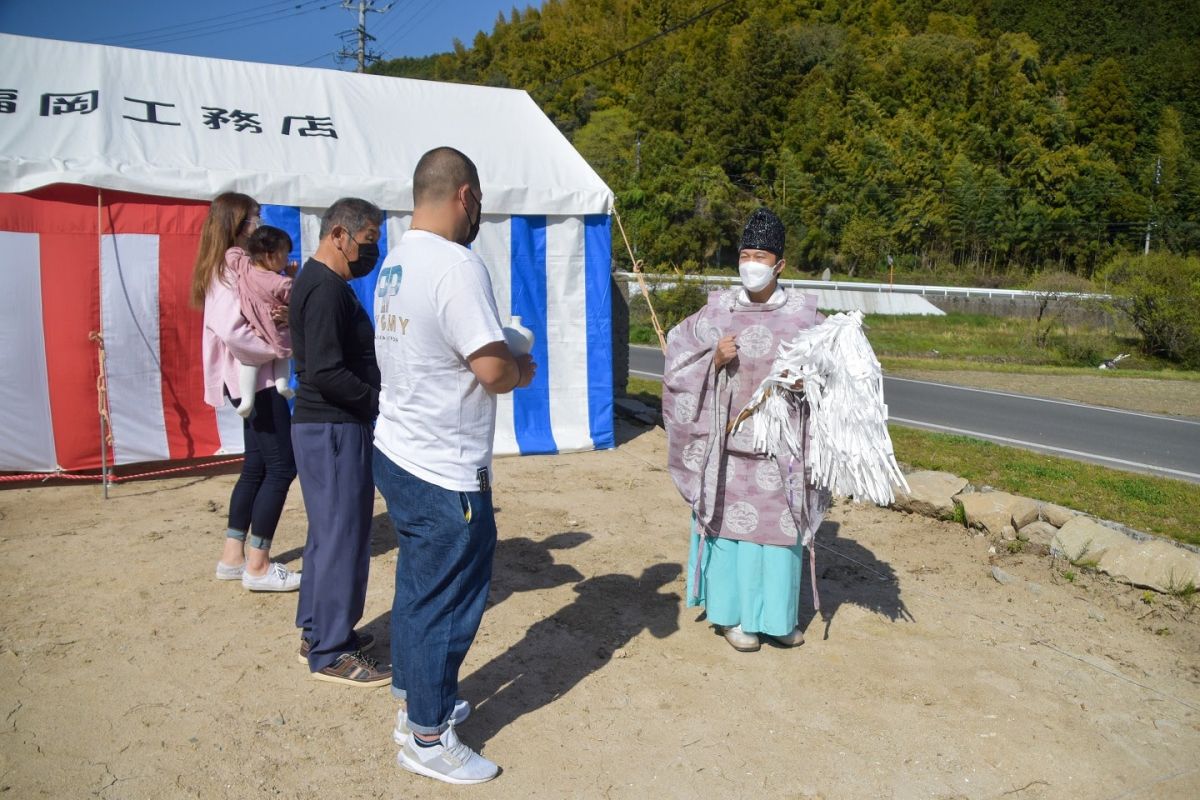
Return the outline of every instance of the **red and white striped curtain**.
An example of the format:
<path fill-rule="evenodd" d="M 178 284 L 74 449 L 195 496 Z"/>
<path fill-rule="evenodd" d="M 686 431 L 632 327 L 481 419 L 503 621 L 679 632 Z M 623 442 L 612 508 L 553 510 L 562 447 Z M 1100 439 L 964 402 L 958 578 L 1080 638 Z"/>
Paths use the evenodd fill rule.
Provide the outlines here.
<path fill-rule="evenodd" d="M 193 261 L 208 203 L 96 190 L 85 186 L 57 185 L 20 195 L 0 194 L 0 465 L 0 471 L 47 472 L 100 467 L 99 379 L 98 346 L 90 336 L 100 332 L 107 351 L 108 400 L 113 438 L 110 465 L 203 457 L 242 450 L 240 421 L 227 406 L 219 414 L 204 403 L 201 352 L 202 313 L 188 304 Z"/>

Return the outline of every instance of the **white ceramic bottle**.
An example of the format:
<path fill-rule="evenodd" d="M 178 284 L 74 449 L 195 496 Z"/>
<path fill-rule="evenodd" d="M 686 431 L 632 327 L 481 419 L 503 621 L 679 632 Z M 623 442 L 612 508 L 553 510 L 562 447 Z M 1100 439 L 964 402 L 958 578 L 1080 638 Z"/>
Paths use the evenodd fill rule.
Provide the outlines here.
<path fill-rule="evenodd" d="M 517 356 L 530 354 L 534 343 L 534 335 L 532 331 L 523 325 L 520 316 L 513 316 L 508 326 L 503 327 L 503 331 L 507 345 L 512 353 Z"/>

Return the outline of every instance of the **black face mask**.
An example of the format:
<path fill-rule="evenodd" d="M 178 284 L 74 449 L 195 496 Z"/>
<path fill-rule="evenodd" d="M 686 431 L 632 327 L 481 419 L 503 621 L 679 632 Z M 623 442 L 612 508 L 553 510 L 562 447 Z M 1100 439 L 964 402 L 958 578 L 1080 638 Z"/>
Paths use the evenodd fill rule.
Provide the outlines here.
<path fill-rule="evenodd" d="M 360 278 L 372 273 L 379 259 L 380 253 L 378 245 L 374 243 L 358 243 L 358 258 L 347 263 L 353 278 Z"/>
<path fill-rule="evenodd" d="M 469 224 L 469 230 L 464 240 L 460 240 L 458 243 L 464 246 L 470 245 L 478 235 L 480 227 L 482 212 L 482 207 L 476 217 L 472 222 L 469 210 L 464 200 L 463 205 Z"/>

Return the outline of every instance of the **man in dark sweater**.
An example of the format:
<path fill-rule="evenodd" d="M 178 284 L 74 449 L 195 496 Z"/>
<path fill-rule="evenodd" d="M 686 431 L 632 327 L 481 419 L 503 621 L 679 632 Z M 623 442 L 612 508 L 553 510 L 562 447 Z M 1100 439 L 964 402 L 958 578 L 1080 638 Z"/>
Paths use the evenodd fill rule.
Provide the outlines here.
<path fill-rule="evenodd" d="M 353 686 L 381 686 L 391 682 L 391 667 L 381 668 L 363 652 L 374 640 L 353 630 L 363 615 L 368 575 L 374 490 L 372 471 L 372 424 L 378 412 L 380 373 L 374 353 L 374 333 L 370 317 L 347 282 L 370 273 L 378 260 L 381 212 L 377 206 L 359 198 L 343 198 L 334 203 L 322 216 L 319 246 L 295 279 L 288 313 L 298 385 L 291 430 L 298 474 L 309 520 L 296 624 L 302 631 L 300 658 L 308 664 L 314 678 Z"/>

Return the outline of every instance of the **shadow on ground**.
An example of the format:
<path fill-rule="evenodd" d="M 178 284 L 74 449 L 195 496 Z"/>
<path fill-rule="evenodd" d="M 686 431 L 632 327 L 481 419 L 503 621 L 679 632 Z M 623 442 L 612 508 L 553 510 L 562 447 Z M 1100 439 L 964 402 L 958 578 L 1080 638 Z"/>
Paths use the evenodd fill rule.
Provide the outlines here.
<path fill-rule="evenodd" d="M 838 610 L 844 604 L 849 603 L 895 620 L 915 621 L 903 602 L 898 578 L 890 564 L 879 559 L 869 550 L 857 542 L 839 535 L 840 523 L 827 521 L 820 526 L 815 538 L 816 566 L 820 604 L 819 614 L 824 625 L 821 637 L 828 639 Z M 810 579 L 809 554 L 806 552 L 801 596 L 800 625 L 805 631 L 818 613 L 814 610 Z"/>
<path fill-rule="evenodd" d="M 646 568 L 638 577 L 621 574 L 599 575 L 579 582 L 573 587 L 578 596 L 570 603 L 530 627 L 525 636 L 505 652 L 477 670 L 460 683 L 460 695 L 476 702 L 471 731 L 472 744 L 482 745 L 499 730 L 556 700 L 610 661 L 615 653 L 646 629 L 657 638 L 664 638 L 678 630 L 679 594 L 662 591 L 682 574 L 679 564 L 659 563 Z"/>

